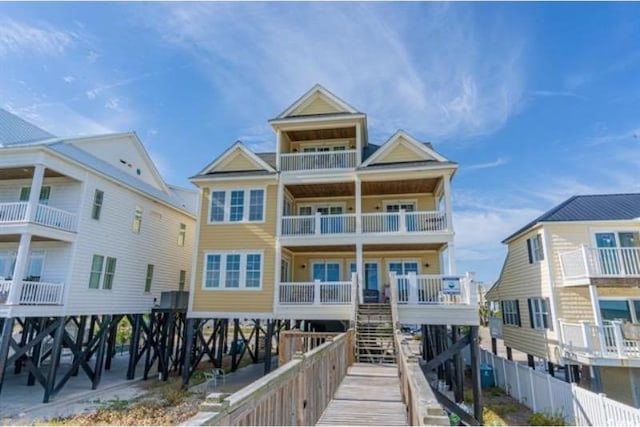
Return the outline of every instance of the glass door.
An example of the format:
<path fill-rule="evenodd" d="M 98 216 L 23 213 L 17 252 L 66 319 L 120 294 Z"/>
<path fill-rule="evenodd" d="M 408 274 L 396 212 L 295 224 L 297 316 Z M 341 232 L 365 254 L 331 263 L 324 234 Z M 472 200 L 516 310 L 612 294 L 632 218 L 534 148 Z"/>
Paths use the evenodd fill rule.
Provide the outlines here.
<path fill-rule="evenodd" d="M 336 281 L 340 281 L 340 262 L 315 262 L 313 265 L 312 276 L 312 280 L 318 280 L 322 282 Z"/>
<path fill-rule="evenodd" d="M 399 231 L 399 225 L 400 211 L 403 210 L 406 212 L 413 212 L 415 209 L 415 203 L 411 202 L 407 202 L 403 203 L 387 203 L 385 206 L 385 211 L 388 213 L 394 215 L 388 215 L 386 221 L 385 227 L 385 231 L 394 232 Z M 408 231 L 412 231 L 415 227 L 415 220 L 414 216 L 408 216 L 406 226 Z"/>
<path fill-rule="evenodd" d="M 596 233 L 595 235 L 598 254 L 596 262 L 599 264 L 599 272 L 604 275 L 610 275 L 614 276 L 619 274 L 620 268 L 618 256 L 616 248 L 617 246 L 615 233 L 611 232 L 607 232 L 605 233 Z"/>

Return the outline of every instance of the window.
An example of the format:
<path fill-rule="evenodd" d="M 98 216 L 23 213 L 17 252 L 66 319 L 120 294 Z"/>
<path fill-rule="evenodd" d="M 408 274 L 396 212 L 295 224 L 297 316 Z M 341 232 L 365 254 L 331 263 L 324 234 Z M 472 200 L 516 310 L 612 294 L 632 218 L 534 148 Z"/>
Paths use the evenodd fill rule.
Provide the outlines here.
<path fill-rule="evenodd" d="M 203 289 L 260 289 L 262 284 L 262 253 L 244 252 L 242 253 L 211 253 L 205 254 L 205 262 L 203 276 Z"/>
<path fill-rule="evenodd" d="M 99 289 L 104 260 L 104 257 L 100 255 L 93 255 L 89 284 L 89 289 Z"/>
<path fill-rule="evenodd" d="M 152 280 L 153 282 L 154 265 L 148 263 L 146 273 L 145 286 L 144 291 L 146 292 L 151 292 Z"/>
<path fill-rule="evenodd" d="M 506 301 L 502 301 L 502 313 L 503 321 L 505 325 L 521 326 L 520 313 L 519 307 L 518 300 L 508 300 Z"/>
<path fill-rule="evenodd" d="M 143 211 L 142 207 L 136 206 L 135 210 L 133 223 L 132 228 L 133 232 L 137 234 L 141 233 L 140 232 L 142 219 Z"/>
<path fill-rule="evenodd" d="M 631 311 L 628 300 L 599 300 L 600 309 L 601 315 L 603 320 L 610 321 L 614 320 L 627 321 L 632 322 L 632 318 Z M 636 309 L 638 308 L 637 301 L 634 304 Z"/>
<path fill-rule="evenodd" d="M 537 329 L 552 329 L 552 325 L 550 321 L 551 316 L 549 309 L 549 300 L 545 298 L 530 298 L 528 300 L 530 317 L 530 323 L 532 328 Z"/>
<path fill-rule="evenodd" d="M 263 221 L 264 201 L 264 190 L 259 189 L 257 190 L 250 190 L 249 201 L 249 221 Z"/>
<path fill-rule="evenodd" d="M 318 280 L 324 282 L 340 281 L 340 262 L 313 262 L 312 276 L 312 280 Z"/>
<path fill-rule="evenodd" d="M 178 246 L 182 247 L 185 245 L 186 231 L 186 224 L 182 223 L 181 222 L 179 227 L 178 242 Z"/>
<path fill-rule="evenodd" d="M 96 220 L 100 219 L 101 210 L 103 202 L 104 192 L 100 190 L 96 189 L 94 194 L 94 198 L 91 217 Z"/>
<path fill-rule="evenodd" d="M 50 196 L 51 188 L 50 186 L 42 186 L 40 191 L 39 202 L 41 204 L 48 205 L 49 200 Z M 25 202 L 29 200 L 31 186 L 27 187 L 22 187 L 20 193 L 20 201 Z"/>
<path fill-rule="evenodd" d="M 410 273 L 414 273 L 419 274 L 418 267 L 418 262 L 414 261 L 402 262 L 404 261 L 393 261 L 388 263 L 388 271 L 396 273 L 396 275 L 406 275 Z"/>
<path fill-rule="evenodd" d="M 186 279 L 186 271 L 184 270 L 180 270 L 179 275 L 179 290 L 182 291 L 185 289 Z"/>
<path fill-rule="evenodd" d="M 290 260 L 282 257 L 281 262 L 281 272 L 280 281 L 283 282 L 289 282 L 291 281 L 290 270 Z"/>
<path fill-rule="evenodd" d="M 529 261 L 530 264 L 540 261 L 544 260 L 544 251 L 543 251 L 541 235 L 537 234 L 536 236 L 531 238 L 527 239 L 527 245 Z"/>
<path fill-rule="evenodd" d="M 264 220 L 265 201 L 263 189 L 250 189 L 248 190 L 232 190 L 224 191 L 220 190 L 211 192 L 211 201 L 209 219 L 209 223 L 240 222 L 259 222 Z"/>
<path fill-rule="evenodd" d="M 115 273 L 116 265 L 116 258 L 108 257 L 107 256 L 106 261 L 103 284 L 103 289 L 108 289 L 108 290 L 112 289 L 113 281 Z"/>

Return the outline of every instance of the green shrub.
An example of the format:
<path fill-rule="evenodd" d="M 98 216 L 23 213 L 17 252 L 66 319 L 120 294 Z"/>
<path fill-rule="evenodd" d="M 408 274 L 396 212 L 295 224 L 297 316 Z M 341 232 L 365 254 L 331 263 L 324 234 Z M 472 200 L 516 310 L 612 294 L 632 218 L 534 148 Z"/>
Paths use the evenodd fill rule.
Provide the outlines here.
<path fill-rule="evenodd" d="M 563 416 L 559 414 L 553 415 L 537 412 L 529 416 L 528 421 L 530 425 L 537 426 L 563 426 L 567 425 Z"/>

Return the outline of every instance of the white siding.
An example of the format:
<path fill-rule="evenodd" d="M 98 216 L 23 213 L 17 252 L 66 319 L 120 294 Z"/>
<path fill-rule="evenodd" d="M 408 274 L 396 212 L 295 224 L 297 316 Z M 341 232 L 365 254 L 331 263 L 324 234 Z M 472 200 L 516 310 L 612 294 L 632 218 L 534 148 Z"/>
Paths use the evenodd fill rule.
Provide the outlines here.
<path fill-rule="evenodd" d="M 42 185 L 51 187 L 49 202 L 49 206 L 65 210 L 65 211 L 75 213 L 79 205 L 79 197 L 81 184 L 77 181 L 66 178 L 54 178 L 45 178 Z M 19 202 L 21 188 L 26 187 L 31 185 L 31 179 L 22 179 L 18 180 L 8 180 L 0 181 L 0 203 Z"/>
<path fill-rule="evenodd" d="M 71 244 L 63 242 L 49 242 L 31 241 L 30 252 L 44 252 L 44 260 L 43 269 L 40 280 L 44 282 L 59 283 L 63 283 L 66 279 L 71 253 Z M 0 243 L 0 253 L 17 253 L 18 249 L 18 241 L 14 242 L 4 242 Z"/>

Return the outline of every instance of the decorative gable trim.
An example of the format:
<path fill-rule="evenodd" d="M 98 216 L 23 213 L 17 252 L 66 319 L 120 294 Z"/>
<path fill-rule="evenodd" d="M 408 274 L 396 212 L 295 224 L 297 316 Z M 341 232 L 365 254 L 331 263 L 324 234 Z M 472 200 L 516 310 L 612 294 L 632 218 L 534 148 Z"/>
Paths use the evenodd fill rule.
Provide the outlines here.
<path fill-rule="evenodd" d="M 359 112 L 356 109 L 335 95 L 319 84 L 316 84 L 284 111 L 275 118 L 277 119 L 281 119 L 289 117 L 297 110 L 303 109 L 310 104 L 316 99 L 316 96 L 320 96 L 329 104 L 337 109 L 345 112 L 355 114 Z"/>
<path fill-rule="evenodd" d="M 446 162 L 449 160 L 424 144 L 420 142 L 403 130 L 399 130 L 382 145 L 382 147 L 372 154 L 366 161 L 362 163 L 361 167 L 365 167 L 369 165 L 374 164 L 381 159 L 387 154 L 391 152 L 394 147 L 402 143 L 403 140 L 407 141 L 409 145 L 405 144 L 406 147 L 416 152 L 417 155 L 425 155 L 440 162 Z"/>
<path fill-rule="evenodd" d="M 258 170 L 266 170 L 272 172 L 276 172 L 274 168 L 267 163 L 250 150 L 240 141 L 236 141 L 235 143 L 202 170 L 198 175 L 202 175 L 207 174 L 213 171 L 217 168 L 223 166 L 235 158 L 240 153 L 244 154 L 250 162 L 254 163 L 254 164 Z"/>

